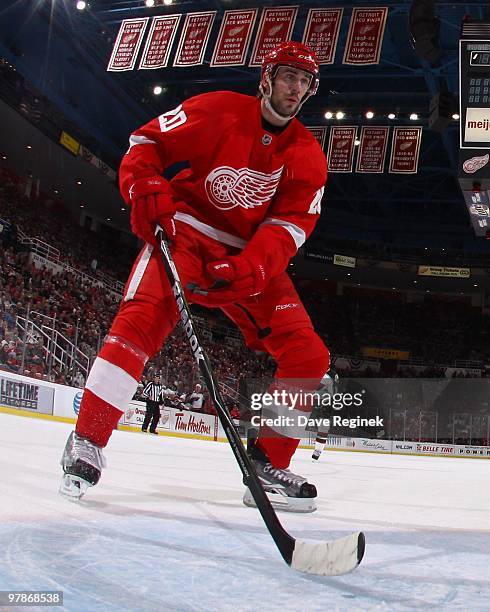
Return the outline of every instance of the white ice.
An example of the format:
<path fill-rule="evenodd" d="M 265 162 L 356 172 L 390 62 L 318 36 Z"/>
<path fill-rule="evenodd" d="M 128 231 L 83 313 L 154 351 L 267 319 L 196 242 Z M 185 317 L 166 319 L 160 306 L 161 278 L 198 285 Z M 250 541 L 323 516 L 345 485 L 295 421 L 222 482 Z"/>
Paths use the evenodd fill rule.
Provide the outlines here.
<path fill-rule="evenodd" d="M 106 450 L 108 465 L 100 481 L 79 504 L 68 502 L 57 494 L 60 475 L 59 458 L 71 425 L 0 413 L 0 590 L 63 590 L 64 609 L 72 611 L 229 611 L 404 610 L 490 610 L 490 462 L 486 460 L 381 455 L 347 452 L 325 452 L 316 464 L 307 450 L 298 450 L 291 469 L 309 477 L 319 488 L 319 509 L 313 515 L 280 514 L 281 522 L 293 536 L 311 539 L 330 539 L 361 528 L 366 532 L 367 546 L 364 562 L 352 574 L 335 578 L 318 578 L 296 573 L 283 562 L 257 511 L 241 504 L 243 489 L 239 470 L 228 444 L 115 431 Z"/>

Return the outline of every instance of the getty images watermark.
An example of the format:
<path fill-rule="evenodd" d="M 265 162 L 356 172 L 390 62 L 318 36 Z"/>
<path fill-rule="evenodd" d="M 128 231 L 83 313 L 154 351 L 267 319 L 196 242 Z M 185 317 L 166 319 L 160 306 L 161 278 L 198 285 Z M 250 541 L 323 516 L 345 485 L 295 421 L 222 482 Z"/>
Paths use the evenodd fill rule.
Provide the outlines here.
<path fill-rule="evenodd" d="M 251 408 L 255 411 L 260 411 L 260 414 L 254 414 L 251 419 L 251 426 L 256 427 L 266 426 L 279 433 L 297 437 L 306 429 L 327 430 L 332 427 L 347 427 L 351 429 L 375 427 L 383 427 L 383 419 L 378 416 L 371 418 L 367 418 L 359 416 L 346 418 L 339 415 L 327 415 L 331 410 L 338 411 L 345 409 L 362 408 L 364 398 L 364 391 L 352 393 L 336 393 L 296 391 L 282 389 L 261 393 L 251 393 Z"/>

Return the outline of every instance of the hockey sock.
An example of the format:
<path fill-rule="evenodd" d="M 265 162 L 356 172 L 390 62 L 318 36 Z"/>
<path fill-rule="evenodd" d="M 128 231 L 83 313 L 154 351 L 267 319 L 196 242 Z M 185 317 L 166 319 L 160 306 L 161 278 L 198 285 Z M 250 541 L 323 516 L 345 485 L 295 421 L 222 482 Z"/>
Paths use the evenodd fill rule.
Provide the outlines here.
<path fill-rule="evenodd" d="M 135 392 L 145 364 L 147 357 L 141 350 L 119 336 L 108 336 L 108 337 L 93 365 L 89 374 L 82 399 L 80 411 L 76 427 L 76 433 L 101 447 L 105 447 L 123 412 L 127 407 Z"/>

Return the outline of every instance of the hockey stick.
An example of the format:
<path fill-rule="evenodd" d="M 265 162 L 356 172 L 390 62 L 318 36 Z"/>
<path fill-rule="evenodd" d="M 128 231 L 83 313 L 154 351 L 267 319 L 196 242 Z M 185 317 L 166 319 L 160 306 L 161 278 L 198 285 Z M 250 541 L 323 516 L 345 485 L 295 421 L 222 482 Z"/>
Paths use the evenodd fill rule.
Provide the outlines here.
<path fill-rule="evenodd" d="M 296 570 L 317 575 L 334 576 L 344 574 L 356 568 L 363 558 L 365 546 L 365 539 L 363 532 L 357 532 L 341 538 L 327 542 L 308 542 L 297 540 L 287 533 L 281 524 L 265 492 L 254 467 L 235 428 L 234 424 L 223 401 L 208 358 L 203 348 L 188 305 L 175 264 L 168 245 L 168 241 L 163 229 L 157 226 L 156 233 L 162 259 L 176 302 L 188 341 L 229 442 L 243 475 L 245 483 L 248 487 L 254 499 L 258 509 L 274 541 L 286 563 Z"/>

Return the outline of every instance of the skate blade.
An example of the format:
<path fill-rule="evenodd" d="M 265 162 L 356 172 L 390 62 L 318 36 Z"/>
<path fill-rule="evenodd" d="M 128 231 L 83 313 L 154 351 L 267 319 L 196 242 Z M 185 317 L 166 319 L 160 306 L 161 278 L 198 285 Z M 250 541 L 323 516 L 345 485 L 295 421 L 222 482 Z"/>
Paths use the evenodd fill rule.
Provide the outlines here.
<path fill-rule="evenodd" d="M 266 494 L 274 509 L 281 511 L 299 513 L 310 513 L 316 511 L 317 507 L 316 502 L 316 498 L 302 498 L 290 497 L 277 493 L 266 491 Z M 255 508 L 257 507 L 250 490 L 246 488 L 243 498 L 243 502 L 246 506 Z"/>
<path fill-rule="evenodd" d="M 76 501 L 80 500 L 91 485 L 86 481 L 77 476 L 69 474 L 64 474 L 59 488 L 59 494 L 71 501 Z"/>

